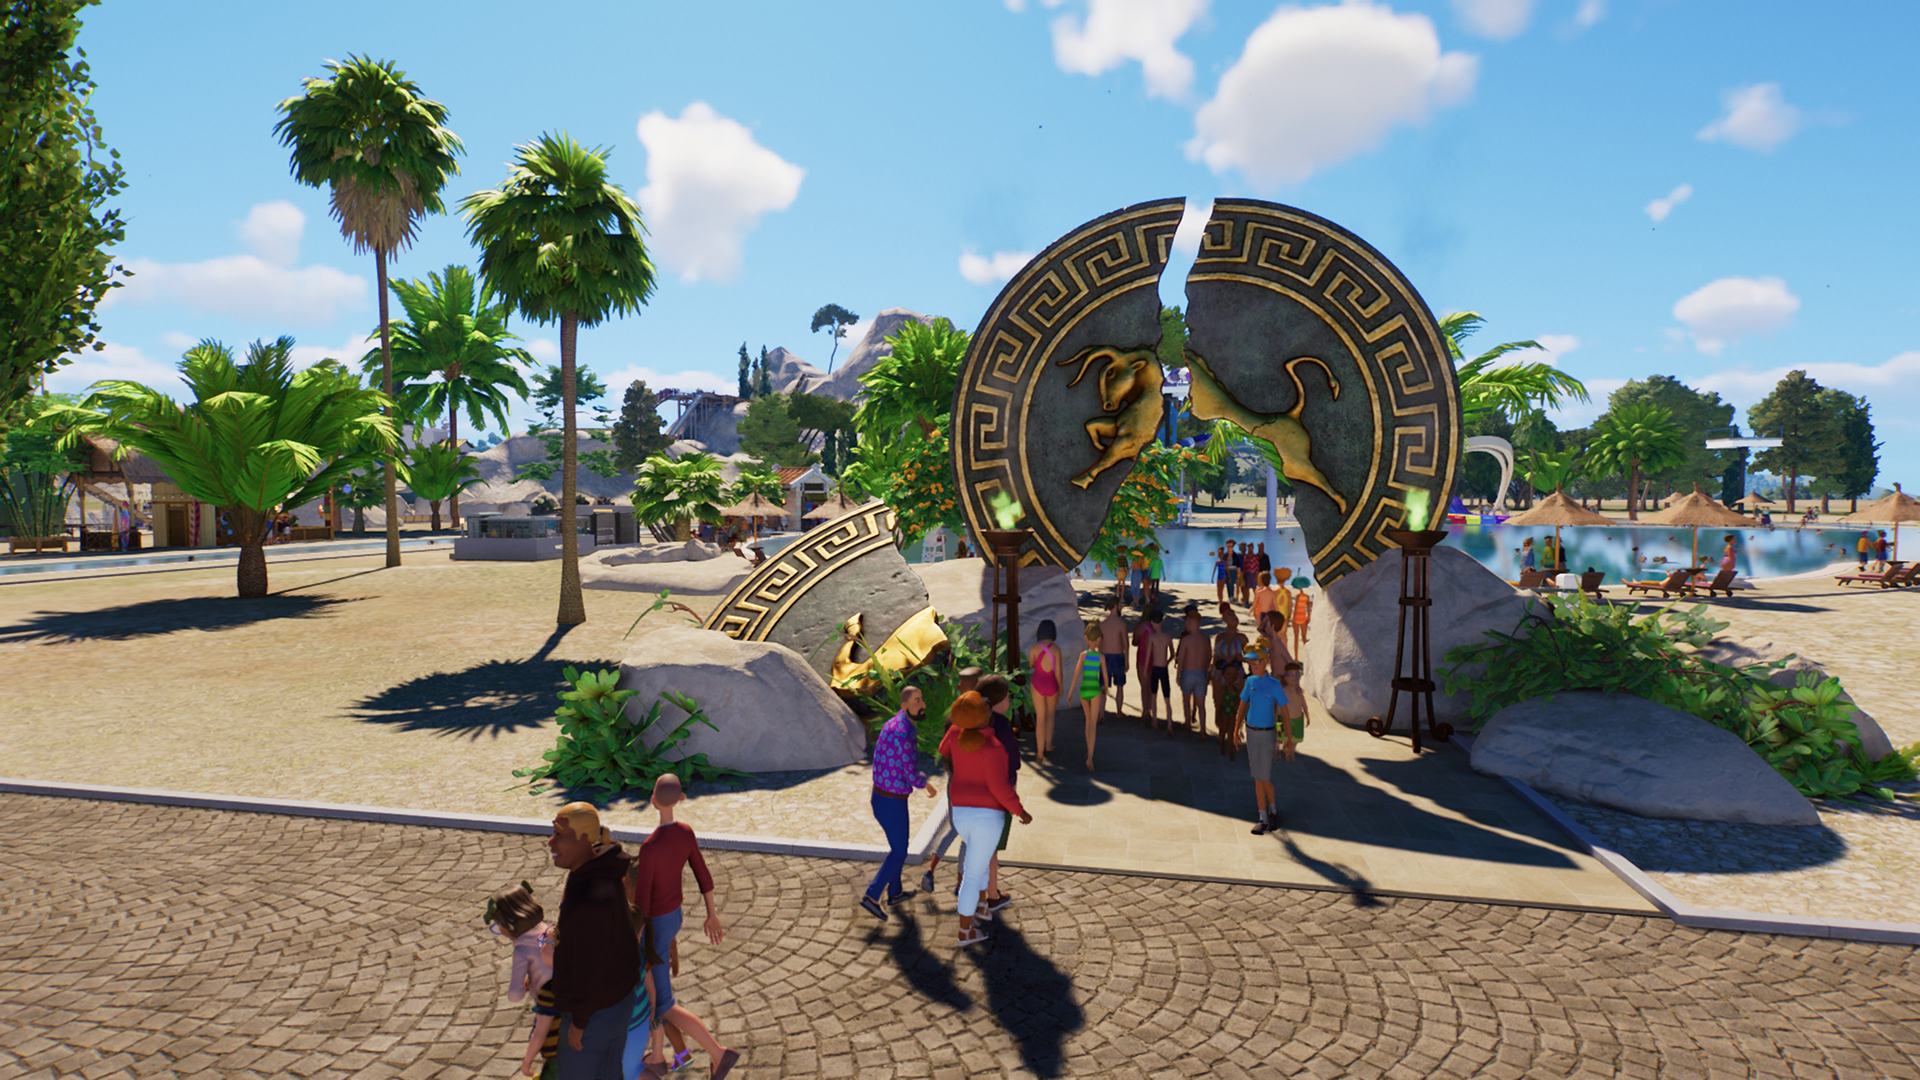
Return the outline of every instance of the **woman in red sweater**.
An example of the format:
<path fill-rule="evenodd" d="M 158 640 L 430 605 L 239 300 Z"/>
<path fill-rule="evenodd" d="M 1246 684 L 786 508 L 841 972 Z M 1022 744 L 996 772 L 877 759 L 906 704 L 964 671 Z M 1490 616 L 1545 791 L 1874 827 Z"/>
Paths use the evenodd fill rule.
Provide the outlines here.
<path fill-rule="evenodd" d="M 1032 822 L 1011 785 L 1005 749 L 984 731 L 990 722 L 990 708 L 977 691 L 962 693 L 950 710 L 950 726 L 938 751 L 953 762 L 948 792 L 953 826 L 965 843 L 958 907 L 960 913 L 958 943 L 963 946 L 984 940 L 985 934 L 974 926 L 977 919 L 992 919 L 979 900 L 988 878 L 989 866 L 1009 813 L 1016 814 L 1023 825 Z"/>

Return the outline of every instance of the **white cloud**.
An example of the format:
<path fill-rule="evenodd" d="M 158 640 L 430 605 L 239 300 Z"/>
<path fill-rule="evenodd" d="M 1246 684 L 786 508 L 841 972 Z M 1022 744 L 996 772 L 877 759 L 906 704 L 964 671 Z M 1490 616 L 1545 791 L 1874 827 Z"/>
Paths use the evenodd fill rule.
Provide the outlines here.
<path fill-rule="evenodd" d="M 1089 0 L 1085 20 L 1071 14 L 1058 17 L 1051 24 L 1056 64 L 1065 72 L 1097 76 L 1128 61 L 1140 62 L 1149 95 L 1170 98 L 1183 97 L 1191 87 L 1194 71 L 1193 61 L 1173 45 L 1206 10 L 1209 0 Z"/>
<path fill-rule="evenodd" d="M 736 376 L 691 369 L 663 372 L 645 365 L 627 365 L 601 377 L 609 396 L 600 404 L 606 404 L 610 411 L 618 412 L 628 384 L 636 380 L 643 380 L 651 390 L 657 393 L 663 389 L 698 390 L 732 393 L 738 388 Z M 663 417 L 671 423 L 672 415 L 663 411 Z"/>
<path fill-rule="evenodd" d="M 1250 35 L 1240 58 L 1222 76 L 1215 96 L 1197 111 L 1195 136 L 1186 147 L 1189 158 L 1203 161 L 1217 174 L 1235 168 L 1255 186 L 1268 189 L 1304 179 L 1320 169 L 1379 146 L 1396 125 L 1423 123 L 1434 109 L 1458 104 L 1470 94 L 1477 76 L 1477 57 L 1459 52 L 1442 53 L 1432 22 L 1423 15 L 1396 15 L 1390 8 L 1360 0 L 1351 3 L 1306 9 L 1282 7 Z"/>
<path fill-rule="evenodd" d="M 257 256 L 276 267 L 287 268 L 297 262 L 305 220 L 304 213 L 290 202 L 279 200 L 253 205 L 246 219 L 238 225 L 237 232 L 243 244 Z"/>
<path fill-rule="evenodd" d="M 1681 183 L 1665 196 L 1654 199 L 1647 204 L 1644 211 L 1655 224 L 1664 222 L 1676 207 L 1690 199 L 1694 190 L 1690 183 Z"/>
<path fill-rule="evenodd" d="M 1884 395 L 1890 391 L 1909 391 L 1920 385 L 1920 350 L 1899 353 L 1881 364 L 1873 365 L 1839 362 L 1803 363 L 1760 371 L 1737 369 L 1721 370 L 1696 381 L 1696 390 L 1719 392 L 1728 401 L 1741 406 L 1752 404 L 1773 390 L 1791 370 L 1801 370 L 1823 385 L 1866 396 L 1878 406 L 1884 406 Z M 1876 409 L 1876 423 L 1895 418 L 1883 407 Z"/>
<path fill-rule="evenodd" d="M 377 336 L 354 335 L 348 338 L 339 346 L 296 345 L 291 353 L 292 366 L 297 370 L 304 369 L 324 359 L 333 358 L 355 372 L 361 371 L 361 359 L 370 350 L 378 350 L 379 340 Z M 236 358 L 243 358 L 244 352 L 236 346 Z"/>
<path fill-rule="evenodd" d="M 684 280 L 732 281 L 742 267 L 744 240 L 766 213 L 788 209 L 796 198 L 806 171 L 757 143 L 748 128 L 715 112 L 707 103 L 697 101 L 687 106 L 676 120 L 656 110 L 640 118 L 636 131 L 648 154 L 647 184 L 636 193 L 651 235 L 650 251 L 662 266 L 679 272 Z"/>
<path fill-rule="evenodd" d="M 1607 0 L 1580 0 L 1574 19 L 1576 25 L 1581 29 L 1589 28 L 1598 23 L 1607 13 Z"/>
<path fill-rule="evenodd" d="M 344 310 L 360 308 L 370 292 L 366 279 L 326 266 L 296 267 L 305 220 L 303 213 L 289 202 L 257 203 L 236 227 L 237 236 L 254 253 L 218 257 L 194 263 L 164 263 L 144 258 L 129 259 L 125 265 L 134 273 L 123 287 L 111 291 L 101 306 L 107 308 L 118 304 L 171 303 L 250 320 L 311 325 L 331 324 Z"/>
<path fill-rule="evenodd" d="M 182 352 L 196 344 L 199 339 L 185 333 L 177 331 L 169 331 L 162 334 L 161 341 L 170 348 Z"/>
<path fill-rule="evenodd" d="M 1801 110 L 1784 102 L 1779 83 L 1764 83 L 1732 89 L 1721 95 L 1725 113 L 1700 131 L 1696 136 L 1703 141 L 1724 141 L 1754 151 L 1771 151 L 1783 143 L 1798 130 L 1802 123 Z"/>
<path fill-rule="evenodd" d="M 1534 0 L 1451 0 L 1456 14 L 1472 33 L 1496 40 L 1506 40 L 1517 36 L 1525 30 L 1533 14 Z"/>
<path fill-rule="evenodd" d="M 840 344 L 840 351 L 849 351 L 858 345 L 870 330 L 874 321 L 872 317 L 868 317 L 848 326 Z M 828 346 L 831 354 L 832 345 L 829 341 Z M 826 332 L 823 328 L 822 335 Z"/>
<path fill-rule="evenodd" d="M 551 339 L 539 338 L 524 342 L 525 347 L 540 363 L 551 365 L 560 363 L 561 357 L 559 345 Z"/>
<path fill-rule="evenodd" d="M 73 361 L 47 376 L 46 383 L 48 392 L 82 394 L 94 383 L 106 380 L 124 380 L 144 384 L 178 399 L 187 397 L 188 393 L 174 363 L 152 359 L 137 347 L 108 341 L 100 351 L 88 350 L 73 355 Z"/>
<path fill-rule="evenodd" d="M 1718 355 L 1726 344 L 1748 337 L 1771 333 L 1785 327 L 1802 303 L 1779 277 L 1750 278 L 1729 277 L 1716 280 L 1680 299 L 1673 307 L 1673 315 L 1687 327 L 1698 350 L 1708 355 Z"/>
<path fill-rule="evenodd" d="M 1558 367 L 1563 358 L 1577 349 L 1580 344 L 1579 338 L 1573 335 L 1557 334 L 1541 334 L 1534 339 L 1541 346 L 1541 350 L 1522 350 L 1508 355 L 1515 362 L 1539 362 Z"/>
<path fill-rule="evenodd" d="M 964 279 L 975 285 L 989 285 L 1003 283 L 1020 271 L 1034 256 L 1034 252 L 996 252 L 989 256 L 982 256 L 969 251 L 963 251 L 959 258 L 959 270 Z"/>

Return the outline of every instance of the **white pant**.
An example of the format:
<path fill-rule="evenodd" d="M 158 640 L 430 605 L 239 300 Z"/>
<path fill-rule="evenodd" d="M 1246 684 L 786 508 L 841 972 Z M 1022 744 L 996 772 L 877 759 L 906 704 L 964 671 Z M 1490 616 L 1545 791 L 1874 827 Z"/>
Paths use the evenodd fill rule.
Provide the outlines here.
<path fill-rule="evenodd" d="M 975 913 L 987 883 L 990 863 L 996 851 L 1002 830 L 1007 820 L 1007 812 L 999 809 L 957 806 L 951 808 L 951 819 L 964 844 L 961 885 L 957 901 L 957 913 L 970 917 Z"/>

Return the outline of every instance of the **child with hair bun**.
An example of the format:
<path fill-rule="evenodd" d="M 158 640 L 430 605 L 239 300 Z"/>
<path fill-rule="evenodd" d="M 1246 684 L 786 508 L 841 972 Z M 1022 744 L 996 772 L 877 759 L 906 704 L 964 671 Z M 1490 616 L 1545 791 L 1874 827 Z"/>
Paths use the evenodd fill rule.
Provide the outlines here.
<path fill-rule="evenodd" d="M 517 1003 L 533 992 L 535 1021 L 521 1065 L 522 1075 L 533 1076 L 535 1060 L 545 1059 L 539 1076 L 544 1078 L 556 1075 L 555 1060 L 559 1046 L 558 1015 L 549 986 L 553 966 L 554 928 L 544 920 L 544 909 L 533 899 L 531 885 L 523 880 L 518 886 L 497 892 L 488 902 L 485 916 L 490 933 L 512 942 L 512 961 L 507 992 L 509 1001 Z"/>

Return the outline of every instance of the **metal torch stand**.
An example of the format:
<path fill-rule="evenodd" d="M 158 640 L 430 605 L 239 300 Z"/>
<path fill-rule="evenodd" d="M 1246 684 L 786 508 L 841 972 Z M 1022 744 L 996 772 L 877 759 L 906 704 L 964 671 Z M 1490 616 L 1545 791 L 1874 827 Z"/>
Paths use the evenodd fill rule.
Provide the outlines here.
<path fill-rule="evenodd" d="M 1018 580 L 1019 550 L 1033 534 L 1029 529 L 1014 530 L 982 530 L 993 558 L 994 590 L 990 597 L 992 612 L 990 643 L 990 664 L 993 670 L 999 670 L 998 656 L 1000 641 L 1001 612 L 1003 605 L 1006 613 L 1006 629 L 1005 640 L 1010 667 L 1017 666 L 1020 658 L 1019 610 L 1020 592 Z M 1002 568 L 1006 573 L 1003 587 L 1001 574 Z"/>
<path fill-rule="evenodd" d="M 1432 547 L 1445 535 L 1445 530 L 1410 531 L 1390 530 L 1386 534 L 1401 545 L 1403 560 L 1399 628 L 1389 707 L 1384 717 L 1371 717 L 1364 727 L 1376 739 L 1388 735 L 1397 712 L 1399 699 L 1404 691 L 1409 701 L 1411 742 L 1416 755 L 1422 750 L 1421 706 L 1424 701 L 1427 732 L 1438 742 L 1446 742 L 1453 733 L 1452 725 L 1437 721 L 1433 700 L 1436 687 L 1431 666 L 1431 649 L 1429 573 Z M 1408 644 L 1411 623 L 1411 651 Z"/>

